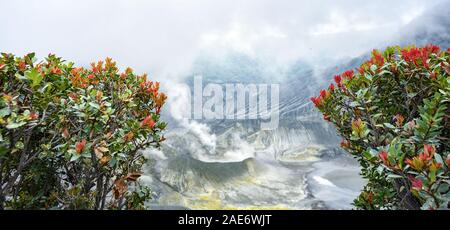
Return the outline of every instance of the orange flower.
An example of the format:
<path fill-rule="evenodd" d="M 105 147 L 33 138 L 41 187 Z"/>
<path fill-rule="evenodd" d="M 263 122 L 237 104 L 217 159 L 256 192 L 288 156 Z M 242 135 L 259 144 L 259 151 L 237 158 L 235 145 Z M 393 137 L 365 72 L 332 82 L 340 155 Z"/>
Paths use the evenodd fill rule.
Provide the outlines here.
<path fill-rule="evenodd" d="M 61 74 L 61 70 L 57 67 L 56 66 L 52 68 L 51 71 L 52 74 Z"/>
<path fill-rule="evenodd" d="M 394 116 L 394 121 L 395 121 L 397 126 L 400 127 L 403 123 L 405 119 L 402 115 L 398 114 Z"/>
<path fill-rule="evenodd" d="M 19 70 L 24 71 L 26 67 L 26 63 L 24 61 L 20 61 L 18 66 L 19 68 Z"/>
<path fill-rule="evenodd" d="M 363 121 L 359 118 L 357 119 L 352 121 L 351 126 L 352 126 L 352 130 L 353 130 L 359 133 L 360 132 L 361 132 L 364 127 L 364 125 Z"/>
<path fill-rule="evenodd" d="M 382 67 L 385 61 L 384 58 L 378 50 L 374 49 L 372 52 L 372 59 L 370 61 L 371 64 L 376 64 L 374 65 L 378 66 L 378 68 Z"/>
<path fill-rule="evenodd" d="M 65 139 L 69 138 L 70 135 L 68 130 L 66 127 L 63 131 L 62 135 Z"/>
<path fill-rule="evenodd" d="M 156 112 L 159 113 L 160 111 L 160 109 L 164 104 L 167 98 L 167 96 L 163 93 L 162 92 L 160 93 L 156 96 L 157 97 L 153 99 L 155 100 Z"/>
<path fill-rule="evenodd" d="M 155 125 L 156 124 L 152 118 L 152 116 L 150 115 L 146 117 L 145 117 L 143 121 L 141 123 L 141 127 L 148 127 L 152 129 Z"/>
<path fill-rule="evenodd" d="M 418 157 L 413 157 L 412 161 L 411 159 L 406 159 L 405 162 L 407 164 L 412 168 L 418 171 L 422 171 L 422 170 L 425 165 L 424 161 Z"/>
<path fill-rule="evenodd" d="M 446 159 L 446 163 L 449 168 L 450 166 L 450 155 L 448 155 Z"/>
<path fill-rule="evenodd" d="M 350 146 L 350 142 L 344 139 L 344 140 L 341 141 L 340 146 L 345 149 L 345 148 L 349 148 Z"/>
<path fill-rule="evenodd" d="M 98 92 L 97 90 L 96 97 L 97 102 L 100 102 L 103 96 L 103 92 L 99 90 Z"/>
<path fill-rule="evenodd" d="M 132 132 L 128 132 L 123 138 L 125 142 L 127 142 L 133 139 L 134 137 L 134 133 Z"/>
<path fill-rule="evenodd" d="M 79 155 L 80 154 L 82 153 L 87 142 L 86 139 L 84 139 L 80 142 L 77 142 L 75 146 L 76 151 Z"/>

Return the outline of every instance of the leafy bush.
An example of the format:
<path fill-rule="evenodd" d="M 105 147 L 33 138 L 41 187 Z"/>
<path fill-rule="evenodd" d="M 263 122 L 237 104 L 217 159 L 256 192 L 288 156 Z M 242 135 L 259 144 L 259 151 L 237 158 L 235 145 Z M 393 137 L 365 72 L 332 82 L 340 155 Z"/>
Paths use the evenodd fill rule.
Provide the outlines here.
<path fill-rule="evenodd" d="M 164 93 L 159 92 L 159 83 L 147 81 L 146 75 L 138 76 L 129 67 L 121 74 L 115 64 L 109 57 L 103 62 L 92 63 L 90 68 L 74 67 L 74 63 L 69 63 L 54 55 L 50 55 L 42 62 L 36 63 L 34 52 L 21 58 L 4 52 L 0 58 L 0 83 L 1 87 L 0 112 L 0 208 L 29 209 L 47 208 L 72 209 L 142 209 L 145 200 L 150 197 L 152 191 L 138 183 L 141 167 L 147 161 L 139 150 L 148 147 L 157 147 L 164 138 L 161 133 L 167 125 L 160 120 L 160 111 L 166 98 Z"/>
<path fill-rule="evenodd" d="M 321 90 L 320 96 L 311 98 L 316 107 L 323 113 L 324 119 L 333 123 L 343 139 L 341 146 L 358 159 L 362 167 L 362 176 L 369 181 L 354 203 L 358 209 L 448 209 L 450 200 L 449 186 L 450 182 L 450 151 L 449 147 L 450 127 L 449 117 L 450 111 L 449 103 L 450 91 L 450 49 L 441 52 L 438 46 L 428 45 L 424 47 L 389 47 L 382 53 L 374 49 L 371 59 L 362 64 L 356 71 L 350 70 L 334 77 L 336 85 L 332 84 L 325 90 Z"/>

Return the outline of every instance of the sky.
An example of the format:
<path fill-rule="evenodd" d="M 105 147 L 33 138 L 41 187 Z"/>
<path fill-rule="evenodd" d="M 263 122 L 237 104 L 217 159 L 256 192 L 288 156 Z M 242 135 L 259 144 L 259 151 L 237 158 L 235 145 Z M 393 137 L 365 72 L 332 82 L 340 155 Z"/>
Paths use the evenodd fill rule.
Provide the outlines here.
<path fill-rule="evenodd" d="M 220 56 L 230 52 L 238 52 L 254 57 L 272 60 L 279 63 L 284 63 L 300 58 L 315 62 L 322 60 L 333 60 L 360 55 L 390 39 L 402 28 L 426 10 L 443 0 L 386 0 L 370 1 L 348 0 L 339 1 L 333 0 L 312 1 L 302 0 L 208 0 L 163 0 L 157 1 L 117 0 L 0 0 L 0 51 L 14 53 L 20 55 L 33 51 L 40 57 L 53 53 L 82 65 L 110 56 L 123 67 L 130 66 L 137 70 L 164 78 L 169 77 L 175 78 L 188 70 L 195 59 L 201 55 L 213 55 Z"/>

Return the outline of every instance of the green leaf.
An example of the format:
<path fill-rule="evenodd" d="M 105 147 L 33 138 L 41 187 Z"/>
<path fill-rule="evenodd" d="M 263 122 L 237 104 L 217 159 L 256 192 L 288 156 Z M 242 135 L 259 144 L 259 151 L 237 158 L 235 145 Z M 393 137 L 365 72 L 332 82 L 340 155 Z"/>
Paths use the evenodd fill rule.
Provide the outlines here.
<path fill-rule="evenodd" d="M 445 164 L 441 156 L 442 155 L 437 154 L 434 154 L 434 157 L 437 163 L 439 163 L 443 165 Z"/>
<path fill-rule="evenodd" d="M 384 127 L 385 125 L 386 127 L 391 129 L 395 129 L 396 127 L 389 123 L 384 123 Z"/>
<path fill-rule="evenodd" d="M 404 178 L 402 176 L 394 174 L 390 174 L 386 177 L 389 178 L 393 178 L 391 179 L 398 178 Z"/>
<path fill-rule="evenodd" d="M 379 68 L 377 66 L 373 64 L 373 65 L 370 66 L 370 68 L 372 72 L 377 72 L 375 71 Z"/>
<path fill-rule="evenodd" d="M 438 192 L 440 193 L 444 193 L 449 191 L 449 186 L 450 188 L 449 184 L 445 183 L 442 183 L 438 188 Z"/>
<path fill-rule="evenodd" d="M 7 107 L 0 109 L 0 117 L 4 117 L 10 115 L 11 111 L 9 108 L 10 107 Z"/>
<path fill-rule="evenodd" d="M 37 70 L 33 68 L 32 70 L 26 72 L 25 75 L 31 82 L 31 86 L 34 87 L 40 84 L 40 83 L 43 79 L 43 77 Z"/>
<path fill-rule="evenodd" d="M 70 160 L 70 162 L 72 162 L 77 160 L 82 156 L 79 154 L 73 154 Z"/>
<path fill-rule="evenodd" d="M 89 102 L 89 105 L 94 108 L 98 110 L 100 109 L 100 105 L 96 103 L 93 102 Z"/>
<path fill-rule="evenodd" d="M 1 158 L 7 154 L 8 150 L 8 148 L 4 146 L 0 146 L 0 158 Z"/>
<path fill-rule="evenodd" d="M 7 125 L 6 128 L 9 129 L 15 129 L 20 127 L 26 124 L 26 122 L 20 122 L 18 123 L 12 123 Z"/>
<path fill-rule="evenodd" d="M 373 158 L 372 154 L 368 151 L 364 151 L 363 150 L 362 155 L 369 160 L 371 160 Z"/>

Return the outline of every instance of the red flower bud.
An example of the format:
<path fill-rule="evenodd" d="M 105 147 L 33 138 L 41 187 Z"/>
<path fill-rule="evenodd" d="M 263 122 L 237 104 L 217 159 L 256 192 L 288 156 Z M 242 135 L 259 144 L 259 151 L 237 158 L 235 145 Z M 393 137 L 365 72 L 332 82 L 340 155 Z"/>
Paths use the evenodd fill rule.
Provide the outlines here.
<path fill-rule="evenodd" d="M 77 142 L 75 146 L 76 151 L 79 155 L 80 154 L 82 153 L 87 142 L 86 139 L 84 139 L 80 142 Z"/>
<path fill-rule="evenodd" d="M 389 165 L 388 157 L 388 153 L 387 152 L 383 150 L 383 152 L 382 150 L 379 154 L 380 159 L 382 160 L 383 164 L 388 165 Z"/>
<path fill-rule="evenodd" d="M 316 107 L 320 105 L 321 103 L 321 97 L 311 97 L 310 100 L 314 103 Z"/>
<path fill-rule="evenodd" d="M 326 90 L 322 90 L 320 91 L 320 95 L 322 98 L 326 98 L 327 92 Z"/>
<path fill-rule="evenodd" d="M 335 81 L 338 86 L 338 87 L 342 87 L 342 77 L 339 75 L 335 75 L 334 78 Z"/>
<path fill-rule="evenodd" d="M 410 180 L 412 184 L 412 189 L 414 189 L 421 190 L 423 186 L 423 182 L 419 179 L 417 179 L 411 176 L 410 179 Z"/>
<path fill-rule="evenodd" d="M 349 79 L 347 80 L 352 80 L 352 79 L 354 75 L 354 71 L 352 70 L 349 70 L 345 71 L 342 75 L 343 77 Z"/>
<path fill-rule="evenodd" d="M 328 88 L 330 91 L 334 91 L 334 86 L 332 82 Z"/>
<path fill-rule="evenodd" d="M 38 118 L 39 116 L 37 113 L 31 112 L 29 116 L 29 120 L 34 120 Z"/>

